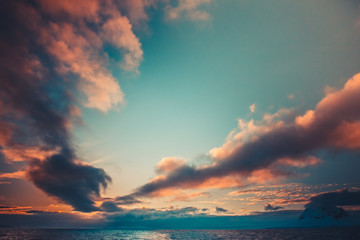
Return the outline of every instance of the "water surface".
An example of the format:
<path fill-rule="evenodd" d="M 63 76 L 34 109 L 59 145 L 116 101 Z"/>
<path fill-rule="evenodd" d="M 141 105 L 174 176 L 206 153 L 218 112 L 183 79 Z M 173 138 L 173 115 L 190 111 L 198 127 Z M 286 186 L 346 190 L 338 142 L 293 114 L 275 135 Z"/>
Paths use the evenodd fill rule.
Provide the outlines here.
<path fill-rule="evenodd" d="M 198 240 L 207 239 L 225 239 L 243 239 L 247 240 L 254 239 L 296 239 L 300 240 L 311 239 L 321 240 L 344 239 L 349 239 L 360 240 L 360 230 L 357 228 L 332 228 L 310 229 L 277 229 L 255 230 L 79 230 L 57 229 L 21 229 L 5 228 L 0 230 L 0 239 L 22 240 L 27 239 L 31 240 L 40 239 L 62 240 L 95 239 L 111 240 L 114 239 L 144 239 L 151 240 L 190 239 Z"/>

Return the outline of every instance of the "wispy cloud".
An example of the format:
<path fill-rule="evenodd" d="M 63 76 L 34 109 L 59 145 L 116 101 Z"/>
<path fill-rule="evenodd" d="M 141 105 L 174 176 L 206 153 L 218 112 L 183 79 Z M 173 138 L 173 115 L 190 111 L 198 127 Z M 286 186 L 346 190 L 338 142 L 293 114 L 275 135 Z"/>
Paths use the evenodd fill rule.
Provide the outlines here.
<path fill-rule="evenodd" d="M 201 21 L 208 20 L 210 17 L 209 13 L 204 10 L 200 9 L 202 5 L 208 4 L 212 1 L 210 0 L 178 0 L 177 5 L 178 6 L 173 6 L 169 4 L 166 9 L 166 18 L 169 20 L 175 20 L 183 18 L 190 20 Z"/>
<path fill-rule="evenodd" d="M 250 105 L 249 108 L 252 113 L 254 113 L 256 109 L 256 104 L 254 103 Z"/>

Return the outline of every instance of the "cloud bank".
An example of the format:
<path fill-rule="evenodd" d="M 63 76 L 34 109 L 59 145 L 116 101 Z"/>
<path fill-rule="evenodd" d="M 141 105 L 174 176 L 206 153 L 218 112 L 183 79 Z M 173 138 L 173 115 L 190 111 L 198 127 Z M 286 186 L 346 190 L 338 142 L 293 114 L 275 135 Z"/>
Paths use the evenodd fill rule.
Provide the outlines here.
<path fill-rule="evenodd" d="M 346 212 L 344 210 L 341 206 L 360 206 L 360 191 L 355 191 L 351 192 L 346 189 L 330 192 L 322 193 L 316 196 L 310 198 L 310 202 L 305 205 L 305 209 L 299 219 L 313 218 L 318 219 L 322 219 L 327 217 L 331 217 L 337 219 L 347 216 Z"/>
<path fill-rule="evenodd" d="M 124 95 L 116 79 L 108 68 L 112 64 L 116 64 L 126 71 L 137 72 L 143 56 L 140 42 L 133 31 L 130 19 L 135 19 L 139 22 L 146 18 L 145 7 L 150 6 L 142 1 L 128 1 L 123 3 L 112 1 L 93 0 L 76 2 L 68 0 L 51 2 L 42 0 L 2 2 L 0 8 L 2 37 L 0 43 L 0 160 L 2 176 L 13 178 L 17 173 L 26 171 L 26 177 L 47 194 L 65 203 L 69 204 L 76 210 L 86 212 L 99 210 L 94 201 L 99 198 L 101 189 L 106 187 L 112 179 L 102 170 L 81 161 L 72 142 L 71 131 L 75 125 L 82 124 L 80 104 L 84 107 L 91 108 L 106 112 L 124 102 Z M 121 59 L 112 59 L 104 49 L 109 44 L 120 53 Z"/>
<path fill-rule="evenodd" d="M 203 213 L 200 209 L 189 207 L 184 208 L 162 209 L 134 209 L 129 211 L 115 212 L 109 212 L 95 215 L 94 219 L 85 218 L 77 214 L 37 211 L 32 210 L 27 214 L 0 214 L 0 226 L 25 227 L 60 228 L 76 228 L 117 229 L 254 229 L 275 228 L 341 226 L 356 226 L 357 220 L 359 216 L 359 212 L 351 212 L 348 218 L 339 220 L 326 222 L 320 221 L 298 221 L 297 218 L 301 211 L 282 211 L 259 213 L 253 215 L 243 216 L 216 216 Z"/>

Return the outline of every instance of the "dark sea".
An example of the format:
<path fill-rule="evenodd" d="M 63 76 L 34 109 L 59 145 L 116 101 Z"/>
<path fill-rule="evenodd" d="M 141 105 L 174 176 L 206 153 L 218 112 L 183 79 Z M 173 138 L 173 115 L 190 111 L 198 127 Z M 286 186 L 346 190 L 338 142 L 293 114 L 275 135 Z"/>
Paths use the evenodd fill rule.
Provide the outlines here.
<path fill-rule="evenodd" d="M 349 239 L 360 240 L 360 232 L 359 228 L 331 228 L 309 229 L 277 229 L 255 230 L 82 230 L 48 229 L 22 229 L 4 228 L 0 230 L 0 239 L 26 240 L 45 239 L 57 240 L 100 239 L 106 240 L 119 239 L 142 239 L 155 240 L 178 239 L 208 240 L 213 239 L 247 239 L 297 239 L 301 240 L 306 239 L 325 240 L 340 239 L 338 240 Z"/>

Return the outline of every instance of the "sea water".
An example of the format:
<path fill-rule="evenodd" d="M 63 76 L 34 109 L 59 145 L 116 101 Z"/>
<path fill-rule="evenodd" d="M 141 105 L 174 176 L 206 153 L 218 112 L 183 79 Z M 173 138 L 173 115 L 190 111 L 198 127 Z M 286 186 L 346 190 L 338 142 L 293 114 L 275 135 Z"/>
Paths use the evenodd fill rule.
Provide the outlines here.
<path fill-rule="evenodd" d="M 46 239 L 57 240 L 100 239 L 104 240 L 121 239 L 127 239 L 131 240 L 138 239 L 156 240 L 179 239 L 205 240 L 212 239 L 225 239 L 223 240 L 232 239 L 280 239 L 296 239 L 300 240 L 307 239 L 325 240 L 340 239 L 338 240 L 349 239 L 360 240 L 360 232 L 359 228 L 331 228 L 309 229 L 275 229 L 253 230 L 83 230 L 55 229 L 22 229 L 4 228 L 0 230 L 0 239 L 25 240 Z"/>

